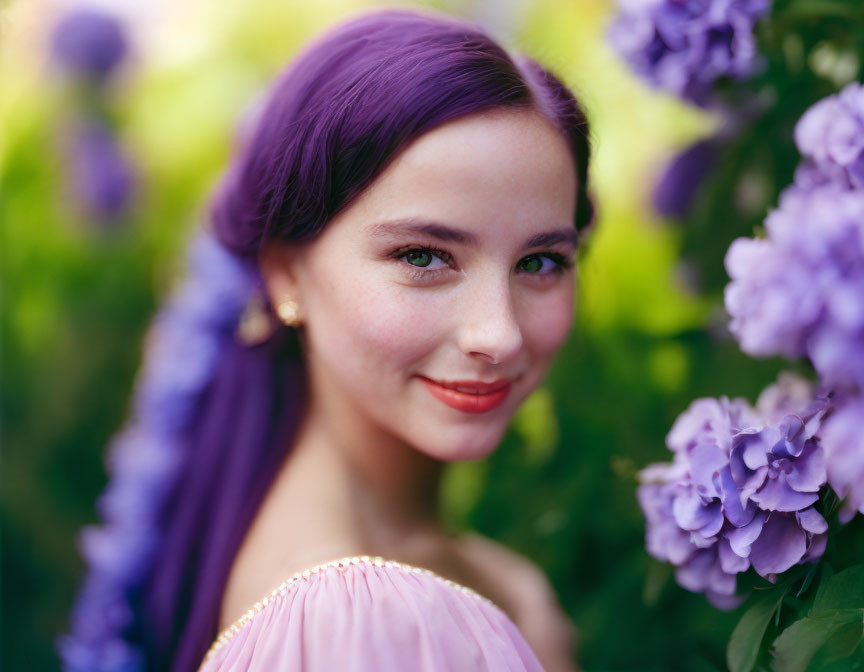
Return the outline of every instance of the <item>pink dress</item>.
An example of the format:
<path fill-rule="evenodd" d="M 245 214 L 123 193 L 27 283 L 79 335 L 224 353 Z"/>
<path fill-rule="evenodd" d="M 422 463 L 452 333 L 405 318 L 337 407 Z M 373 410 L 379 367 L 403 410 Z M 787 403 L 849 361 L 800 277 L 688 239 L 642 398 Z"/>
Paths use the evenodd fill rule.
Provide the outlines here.
<path fill-rule="evenodd" d="M 540 663 L 512 620 L 489 599 L 430 570 L 377 557 L 353 556 L 322 564 L 291 577 L 257 603 L 213 642 L 198 671 L 202 672 L 544 672 Z"/>

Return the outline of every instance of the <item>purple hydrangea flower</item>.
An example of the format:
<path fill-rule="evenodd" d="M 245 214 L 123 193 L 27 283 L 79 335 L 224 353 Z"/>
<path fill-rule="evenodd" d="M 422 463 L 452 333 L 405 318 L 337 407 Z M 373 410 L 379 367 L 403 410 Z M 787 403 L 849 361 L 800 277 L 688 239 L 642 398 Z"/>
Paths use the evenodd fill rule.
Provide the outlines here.
<path fill-rule="evenodd" d="M 762 238 L 741 238 L 734 240 L 725 257 L 725 267 L 731 279 L 725 290 L 725 306 L 731 317 L 730 330 L 737 338 L 743 351 L 755 356 L 780 354 L 792 357 L 808 356 L 825 386 L 864 388 L 864 231 L 864 190 L 851 190 L 832 181 L 807 189 L 793 184 L 781 193 L 779 207 L 765 219 L 766 236 Z"/>
<path fill-rule="evenodd" d="M 55 27 L 52 37 L 52 50 L 55 61 L 62 67 L 75 73 L 98 81 L 104 79 L 124 58 L 128 50 L 127 40 L 122 25 L 115 17 L 97 10 L 81 8 L 66 14 Z"/>
<path fill-rule="evenodd" d="M 745 399 L 739 398 L 731 400 L 723 396 L 720 400 L 709 398 L 695 399 L 690 405 L 676 420 L 666 438 L 667 447 L 677 453 L 687 453 L 700 443 L 717 444 L 727 451 L 731 449 L 731 436 L 745 427 L 751 427 L 759 424 L 761 418 Z"/>
<path fill-rule="evenodd" d="M 647 519 L 646 545 L 650 555 L 676 565 L 676 581 L 693 592 L 702 592 L 718 608 L 734 608 L 743 598 L 736 594 L 736 575 L 752 566 L 757 573 L 771 581 L 794 565 L 815 560 L 824 552 L 827 524 L 815 507 L 819 491 L 826 482 L 825 456 L 816 433 L 829 406 L 826 396 L 801 398 L 790 394 L 789 376 L 764 392 L 760 399 L 762 409 L 769 411 L 770 423 L 743 399 L 698 399 L 677 419 L 667 438 L 667 446 L 675 453 L 674 462 L 650 465 L 641 471 L 637 496 Z"/>
<path fill-rule="evenodd" d="M 851 188 L 864 189 L 864 86 L 857 82 L 851 82 L 839 94 L 826 97 L 811 106 L 797 122 L 794 134 L 797 147 L 805 158 L 796 173 L 796 183 L 808 187 L 830 180 Z"/>
<path fill-rule="evenodd" d="M 707 105 L 715 81 L 722 77 L 742 79 L 753 74 L 760 64 L 755 45 L 754 24 L 770 10 L 770 0 L 618 0 L 620 12 L 610 25 L 608 36 L 611 43 L 637 74 L 655 86 L 671 92 L 698 105 Z"/>
<path fill-rule="evenodd" d="M 820 433 L 826 457 L 829 483 L 839 497 L 843 498 L 843 503 L 839 511 L 840 522 L 847 522 L 857 513 L 864 513 L 864 399 L 860 394 L 839 399 L 835 403 L 836 409 L 827 419 Z"/>

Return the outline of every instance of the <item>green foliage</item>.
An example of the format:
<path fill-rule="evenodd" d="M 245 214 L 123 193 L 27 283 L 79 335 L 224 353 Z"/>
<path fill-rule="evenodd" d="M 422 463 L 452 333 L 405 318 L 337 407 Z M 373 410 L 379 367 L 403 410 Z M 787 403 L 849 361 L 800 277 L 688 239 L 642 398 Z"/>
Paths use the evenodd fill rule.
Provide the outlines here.
<path fill-rule="evenodd" d="M 864 563 L 846 569 L 836 574 L 826 576 L 821 583 L 809 613 L 811 617 L 820 616 L 833 610 L 861 609 L 864 604 Z"/>
<path fill-rule="evenodd" d="M 832 610 L 798 620 L 783 632 L 774 642 L 774 658 L 771 669 L 775 672 L 804 672 L 817 651 L 833 637 L 843 631 L 845 627 L 857 624 L 857 639 L 850 649 L 846 651 L 846 656 L 854 649 L 861 637 L 860 631 L 864 620 L 864 609 L 850 609 L 848 610 Z"/>
<path fill-rule="evenodd" d="M 788 590 L 788 586 L 783 585 L 763 596 L 744 614 L 732 633 L 727 652 L 727 661 L 730 672 L 750 672 L 753 668 L 760 651 L 762 641 L 769 624 L 774 616 Z"/>

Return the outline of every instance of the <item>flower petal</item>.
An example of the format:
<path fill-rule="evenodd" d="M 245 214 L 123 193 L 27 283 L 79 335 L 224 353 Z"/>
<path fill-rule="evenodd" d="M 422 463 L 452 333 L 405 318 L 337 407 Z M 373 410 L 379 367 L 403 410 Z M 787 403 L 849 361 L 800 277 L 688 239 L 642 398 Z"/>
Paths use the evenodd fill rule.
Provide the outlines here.
<path fill-rule="evenodd" d="M 806 509 L 796 512 L 796 518 L 802 529 L 815 534 L 821 534 L 827 531 L 828 527 L 827 523 L 821 514 L 811 507 Z"/>
<path fill-rule="evenodd" d="M 774 575 L 784 572 L 800 561 L 807 549 L 807 541 L 805 532 L 799 527 L 794 516 L 778 513 L 772 513 L 767 519 L 759 536 L 752 544 L 749 558 L 756 572 L 761 576 L 773 579 Z"/>
<path fill-rule="evenodd" d="M 735 553 L 742 557 L 748 557 L 751 551 L 751 545 L 760 535 L 767 516 L 764 512 L 759 511 L 748 525 L 738 528 L 734 528 L 725 533 L 731 548 Z"/>
<path fill-rule="evenodd" d="M 690 531 L 698 530 L 712 523 L 718 516 L 722 518 L 722 509 L 719 501 L 713 501 L 707 506 L 703 503 L 703 499 L 691 490 L 676 496 L 673 505 L 673 514 L 676 521 L 682 529 Z"/>
<path fill-rule="evenodd" d="M 808 441 L 801 453 L 792 463 L 793 469 L 786 474 L 787 483 L 798 492 L 816 492 L 827 482 L 827 475 L 823 450 L 816 441 Z"/>
<path fill-rule="evenodd" d="M 745 500 L 747 505 L 743 505 L 741 494 L 737 489 L 728 464 L 717 476 L 717 489 L 719 490 L 725 516 L 735 527 L 741 527 L 748 524 L 756 513 L 757 507 L 752 502 Z"/>
<path fill-rule="evenodd" d="M 764 510 L 788 512 L 800 511 L 818 501 L 818 493 L 812 492 L 798 492 L 790 487 L 785 473 L 781 472 L 774 478 L 769 478 L 762 487 L 750 497 Z"/>
<path fill-rule="evenodd" d="M 733 551 L 728 540 L 725 537 L 718 542 L 718 553 L 720 564 L 723 570 L 729 574 L 733 574 L 746 571 L 750 565 L 749 559 L 741 556 Z"/>

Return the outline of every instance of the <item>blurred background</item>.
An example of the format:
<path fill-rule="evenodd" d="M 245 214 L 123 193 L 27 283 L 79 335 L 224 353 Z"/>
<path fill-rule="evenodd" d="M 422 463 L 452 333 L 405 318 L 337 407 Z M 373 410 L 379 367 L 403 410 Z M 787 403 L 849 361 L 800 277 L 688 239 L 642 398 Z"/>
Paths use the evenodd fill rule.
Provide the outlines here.
<path fill-rule="evenodd" d="M 10 670 L 58 670 L 52 640 L 68 627 L 68 614 L 85 568 L 75 544 L 80 526 L 98 522 L 94 501 L 106 482 L 105 448 L 125 417 L 148 320 L 181 271 L 182 252 L 243 124 L 269 83 L 305 40 L 347 14 L 377 2 L 254 0 L 230 3 L 114 0 L 87 4 L 116 18 L 59 29 L 81 3 L 22 0 L 0 3 L 0 222 L 2 226 L 2 489 L 0 493 L 2 556 L 2 666 Z M 795 154 L 789 125 L 775 127 L 762 142 L 763 169 L 748 173 L 730 159 L 712 178 L 723 189 L 697 191 L 659 215 L 656 190 L 671 159 L 702 138 L 716 137 L 719 117 L 645 85 L 613 51 L 604 35 L 616 7 L 608 0 L 445 0 L 403 5 L 433 7 L 480 22 L 507 46 L 528 52 L 571 86 L 589 114 L 594 150 L 592 174 L 600 219 L 580 266 L 576 327 L 546 383 L 521 409 L 500 449 L 487 460 L 448 466 L 441 512 L 453 529 L 476 529 L 522 552 L 544 568 L 580 633 L 580 661 L 586 670 L 725 670 L 725 647 L 740 611 L 722 612 L 674 584 L 671 567 L 652 560 L 644 550 L 644 519 L 635 497 L 637 469 L 670 456 L 663 442 L 673 420 L 697 397 L 726 395 L 751 400 L 792 362 L 748 359 L 729 335 L 722 300 L 724 252 L 735 235 L 750 235 L 791 175 Z M 756 146 L 742 138 L 735 152 Z M 702 162 L 684 174 L 695 179 Z"/>

